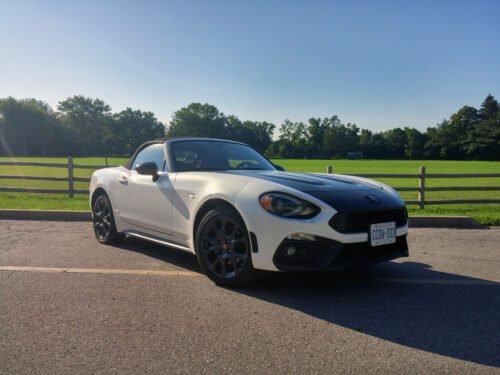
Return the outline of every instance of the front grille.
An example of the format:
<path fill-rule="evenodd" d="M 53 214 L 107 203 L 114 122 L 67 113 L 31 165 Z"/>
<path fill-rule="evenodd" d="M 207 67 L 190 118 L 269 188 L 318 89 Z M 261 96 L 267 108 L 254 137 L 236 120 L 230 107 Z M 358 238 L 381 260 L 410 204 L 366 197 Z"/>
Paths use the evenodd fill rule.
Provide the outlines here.
<path fill-rule="evenodd" d="M 371 224 L 395 221 L 397 227 L 405 225 L 407 223 L 408 217 L 406 207 L 401 207 L 401 208 L 377 211 L 359 212 L 339 212 L 333 216 L 329 223 L 332 228 L 338 232 L 343 233 L 349 233 L 368 232 Z"/>
<path fill-rule="evenodd" d="M 276 251 L 272 261 L 279 270 L 296 271 L 304 270 L 339 269 L 360 265 L 373 264 L 386 261 L 404 256 L 408 256 L 408 248 L 406 236 L 398 236 L 395 244 L 390 244 L 373 247 L 368 242 L 344 244 L 326 238 L 316 237 L 316 241 L 298 241 L 285 239 L 280 245 Z M 292 246 L 295 248 L 295 254 L 291 255 L 287 255 L 287 249 Z"/>

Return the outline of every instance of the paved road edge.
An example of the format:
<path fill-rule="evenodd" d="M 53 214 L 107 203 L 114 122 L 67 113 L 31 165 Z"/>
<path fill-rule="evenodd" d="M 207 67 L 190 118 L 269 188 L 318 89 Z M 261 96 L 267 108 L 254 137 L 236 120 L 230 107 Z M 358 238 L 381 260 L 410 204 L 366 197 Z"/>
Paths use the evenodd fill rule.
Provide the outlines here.
<path fill-rule="evenodd" d="M 0 209 L 0 219 L 21 220 L 75 221 L 91 221 L 91 215 L 90 211 L 49 210 L 33 210 L 11 209 Z M 462 216 L 410 216 L 409 224 L 411 227 L 482 227 L 477 221 L 470 217 Z"/>
<path fill-rule="evenodd" d="M 81 211 L 59 210 L 34 210 L 12 209 L 0 209 L 0 219 L 21 220 L 36 220 L 59 221 L 91 221 L 91 215 L 90 211 Z"/>

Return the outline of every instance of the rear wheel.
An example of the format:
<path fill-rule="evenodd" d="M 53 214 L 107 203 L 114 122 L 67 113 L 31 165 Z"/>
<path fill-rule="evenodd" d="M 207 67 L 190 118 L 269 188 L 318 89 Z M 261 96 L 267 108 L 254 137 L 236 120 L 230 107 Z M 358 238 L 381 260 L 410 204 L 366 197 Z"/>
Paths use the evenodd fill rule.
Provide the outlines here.
<path fill-rule="evenodd" d="M 93 208 L 93 223 L 95 236 L 98 241 L 102 243 L 109 244 L 120 242 L 123 238 L 123 234 L 117 232 L 112 209 L 111 203 L 108 196 L 105 194 L 101 194 L 96 198 Z"/>
<path fill-rule="evenodd" d="M 234 287 L 241 286 L 251 281 L 254 276 L 255 271 L 252 265 L 250 243 L 248 233 L 244 224 L 239 215 L 229 208 L 222 207 L 210 211 L 205 215 L 197 229 L 196 236 L 196 252 L 199 263 L 202 270 L 209 278 L 219 285 Z"/>

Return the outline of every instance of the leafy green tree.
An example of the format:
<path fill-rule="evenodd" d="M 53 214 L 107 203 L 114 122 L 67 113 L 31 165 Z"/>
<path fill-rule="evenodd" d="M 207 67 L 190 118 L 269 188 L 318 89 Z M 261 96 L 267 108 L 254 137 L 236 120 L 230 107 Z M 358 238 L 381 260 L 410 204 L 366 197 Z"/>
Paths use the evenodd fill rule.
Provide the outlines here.
<path fill-rule="evenodd" d="M 403 158 L 405 155 L 405 150 L 407 146 L 406 141 L 407 143 L 407 138 L 406 134 L 404 130 L 400 128 L 396 128 L 384 132 L 383 135 L 387 143 L 388 149 L 388 158 Z"/>
<path fill-rule="evenodd" d="M 308 140 L 309 144 L 308 149 L 310 155 L 317 156 L 323 156 L 323 148 L 324 134 L 326 126 L 325 122 L 329 121 L 326 119 L 323 120 L 319 118 L 310 118 L 308 121 L 309 126 L 307 127 L 308 135 L 309 135 Z"/>
<path fill-rule="evenodd" d="M 347 124 L 342 124 L 337 116 L 334 116 L 323 121 L 324 125 L 323 150 L 326 157 L 345 158 L 347 152 L 354 151 L 359 151 L 359 128 L 354 124 L 349 123 Z"/>
<path fill-rule="evenodd" d="M 419 159 L 423 158 L 424 152 L 425 139 L 425 135 L 421 133 L 421 132 L 414 128 L 405 127 L 406 138 L 405 149 L 405 154 L 408 159 Z"/>
<path fill-rule="evenodd" d="M 47 103 L 34 99 L 25 99 L 19 100 L 9 97 L 4 99 L 0 99 L 0 121 L 1 125 L 0 130 L 4 152 L 8 154 L 13 153 L 25 156 L 32 155 L 47 155 L 47 142 L 57 134 L 57 121 L 53 111 Z"/>
<path fill-rule="evenodd" d="M 280 127 L 279 146 L 279 153 L 278 151 L 280 157 L 303 157 L 307 150 L 308 141 L 307 136 L 307 132 L 306 125 L 301 122 L 294 123 L 287 119 L 282 123 Z"/>
<path fill-rule="evenodd" d="M 226 117 L 225 121 L 226 123 L 226 130 L 227 138 L 246 143 L 261 153 L 264 153 L 268 148 L 272 141 L 272 137 L 275 126 L 274 124 L 266 122 L 262 122 L 246 121 L 242 122 L 235 116 L 231 115 Z"/>
<path fill-rule="evenodd" d="M 129 153 L 133 152 L 143 143 L 150 140 L 165 137 L 165 127 L 155 116 L 152 112 L 146 112 L 139 110 L 133 110 L 129 107 L 113 116 L 116 123 L 116 130 L 111 132 L 112 135 L 126 144 L 126 148 L 123 149 Z"/>
<path fill-rule="evenodd" d="M 487 120 L 492 119 L 496 117 L 499 111 L 499 104 L 490 93 L 484 100 L 478 113 L 479 117 L 483 120 Z"/>
<path fill-rule="evenodd" d="M 88 156 L 90 150 L 93 152 L 102 154 L 104 150 L 104 146 L 103 139 L 111 122 L 111 108 L 100 99 L 87 98 L 80 95 L 76 95 L 58 103 L 58 118 L 64 126 L 74 131 L 83 149 L 83 155 Z"/>
<path fill-rule="evenodd" d="M 198 137 L 203 137 L 224 138 L 225 134 L 225 116 L 213 105 L 197 103 L 191 103 L 186 107 L 182 108 L 174 113 L 167 132 L 169 137 L 187 136 Z"/>
<path fill-rule="evenodd" d="M 19 152 L 20 149 L 24 157 L 28 155 L 28 138 L 31 127 L 31 123 L 22 102 L 12 97 L 9 97 L 4 99 L 0 100 L 0 108 L 2 129 L 0 130 L 2 135 L 4 148 L 7 148 L 6 152 Z"/>
<path fill-rule="evenodd" d="M 478 112 L 479 119 L 469 124 L 465 137 L 461 140 L 461 145 L 468 159 L 479 160 L 500 160 L 500 114 L 498 102 L 490 95 L 487 96 Z"/>

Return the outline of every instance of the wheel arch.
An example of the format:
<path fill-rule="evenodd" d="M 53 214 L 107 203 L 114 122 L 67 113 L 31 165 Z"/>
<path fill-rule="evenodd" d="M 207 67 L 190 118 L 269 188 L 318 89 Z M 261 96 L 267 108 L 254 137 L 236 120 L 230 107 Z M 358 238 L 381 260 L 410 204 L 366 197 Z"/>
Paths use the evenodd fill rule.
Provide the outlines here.
<path fill-rule="evenodd" d="M 105 190 L 101 187 L 97 187 L 94 191 L 91 198 L 91 210 L 93 210 L 94 205 L 97 198 L 97 197 L 103 193 L 109 198 L 109 196 Z"/>
<path fill-rule="evenodd" d="M 235 213 L 241 220 L 245 224 L 245 228 L 247 226 L 245 221 L 243 217 L 235 206 L 226 200 L 219 198 L 212 198 L 203 203 L 198 210 L 195 217 L 192 230 L 193 240 L 193 245 L 196 246 L 195 244 L 196 232 L 201 221 L 206 214 L 208 212 L 213 209 L 220 207 L 225 207 L 229 209 Z"/>

